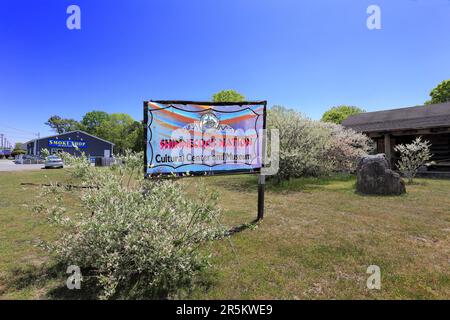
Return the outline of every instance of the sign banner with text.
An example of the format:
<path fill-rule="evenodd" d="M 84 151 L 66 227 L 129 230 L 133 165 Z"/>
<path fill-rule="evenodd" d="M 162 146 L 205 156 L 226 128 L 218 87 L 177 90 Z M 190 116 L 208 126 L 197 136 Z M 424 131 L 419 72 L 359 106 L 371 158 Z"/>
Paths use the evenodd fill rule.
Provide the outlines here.
<path fill-rule="evenodd" d="M 145 160 L 146 166 L 145 170 L 146 176 L 155 176 L 171 174 L 198 174 L 239 173 L 259 172 L 262 166 L 262 137 L 265 127 L 266 101 L 256 102 L 217 103 L 205 102 L 171 101 L 150 101 L 144 103 L 144 114 L 146 141 Z"/>
<path fill-rule="evenodd" d="M 87 148 L 87 142 L 85 141 L 65 140 L 53 139 L 49 139 L 48 142 L 48 146 L 51 147 L 68 148 L 72 148 L 76 147 L 81 148 Z"/>

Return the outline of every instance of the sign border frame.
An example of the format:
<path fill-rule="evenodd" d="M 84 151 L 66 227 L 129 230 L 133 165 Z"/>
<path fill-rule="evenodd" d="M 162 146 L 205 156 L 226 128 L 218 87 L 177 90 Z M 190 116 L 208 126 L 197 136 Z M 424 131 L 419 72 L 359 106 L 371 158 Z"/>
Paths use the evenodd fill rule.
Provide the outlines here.
<path fill-rule="evenodd" d="M 249 105 L 263 105 L 263 130 L 266 130 L 267 106 L 267 100 L 253 101 L 221 102 L 201 101 L 177 100 L 146 100 L 143 104 L 143 111 L 144 149 L 144 177 L 152 179 L 159 178 L 176 178 L 190 176 L 213 176 L 224 175 L 247 174 L 260 174 L 261 170 L 264 165 L 263 160 L 261 164 L 261 168 L 252 169 L 217 170 L 188 172 L 189 171 L 174 173 L 161 173 L 158 175 L 154 175 L 147 173 L 147 151 L 148 143 L 147 139 L 148 119 L 148 114 L 149 108 L 148 103 L 151 102 L 163 104 L 178 104 L 185 105 L 194 104 L 212 106 L 210 107 L 219 106 L 229 106 L 236 105 L 240 106 Z M 189 176 L 185 174 L 189 172 Z"/>

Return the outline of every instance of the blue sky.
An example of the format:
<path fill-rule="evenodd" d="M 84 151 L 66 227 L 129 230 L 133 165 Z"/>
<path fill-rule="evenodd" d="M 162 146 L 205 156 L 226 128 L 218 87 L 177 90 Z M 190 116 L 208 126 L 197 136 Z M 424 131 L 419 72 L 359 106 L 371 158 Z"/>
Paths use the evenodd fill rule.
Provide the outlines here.
<path fill-rule="evenodd" d="M 294 108 L 317 120 L 331 106 L 342 104 L 357 105 L 369 111 L 422 104 L 428 97 L 428 92 L 441 81 L 450 78 L 450 0 L 307 0 L 156 0 L 39 0 L 1 0 L 0 8 L 0 130 L 13 141 L 26 141 L 35 131 L 47 136 L 51 132 L 43 123 L 53 114 L 78 119 L 86 112 L 93 109 L 128 113 L 136 119 L 142 119 L 142 101 L 148 99 L 209 100 L 214 92 L 224 89 L 237 89 L 249 99 L 267 99 L 270 105 L 276 104 Z M 81 9 L 81 30 L 69 30 L 66 26 L 66 7 L 76 3 Z M 370 30 L 366 27 L 367 7 L 372 4 L 380 5 L 382 30 Z"/>

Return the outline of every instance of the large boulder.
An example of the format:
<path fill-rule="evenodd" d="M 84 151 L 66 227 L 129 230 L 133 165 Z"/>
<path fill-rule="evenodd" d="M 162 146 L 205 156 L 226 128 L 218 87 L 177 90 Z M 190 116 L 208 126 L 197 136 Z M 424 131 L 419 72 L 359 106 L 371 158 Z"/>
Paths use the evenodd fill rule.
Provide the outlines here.
<path fill-rule="evenodd" d="M 356 169 L 357 177 L 356 191 L 364 194 L 387 195 L 399 195 L 406 192 L 405 183 L 398 173 L 391 170 L 390 165 L 384 154 L 379 154 L 375 155 L 370 155 L 360 158 Z"/>

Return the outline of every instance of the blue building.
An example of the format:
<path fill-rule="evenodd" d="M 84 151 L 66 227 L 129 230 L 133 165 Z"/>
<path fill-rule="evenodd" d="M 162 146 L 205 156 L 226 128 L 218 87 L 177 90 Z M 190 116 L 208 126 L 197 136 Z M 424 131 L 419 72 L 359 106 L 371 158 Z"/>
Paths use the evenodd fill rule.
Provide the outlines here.
<path fill-rule="evenodd" d="M 25 143 L 28 156 L 29 155 L 39 156 L 43 149 L 48 149 L 51 154 L 56 154 L 59 152 L 66 152 L 76 156 L 83 153 L 90 158 L 112 157 L 114 148 L 114 143 L 100 138 L 80 130 L 78 130 L 32 140 Z"/>

